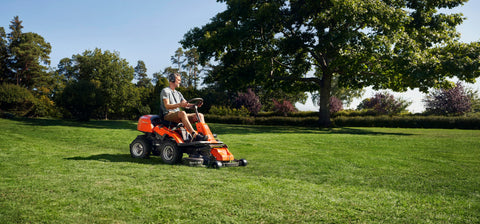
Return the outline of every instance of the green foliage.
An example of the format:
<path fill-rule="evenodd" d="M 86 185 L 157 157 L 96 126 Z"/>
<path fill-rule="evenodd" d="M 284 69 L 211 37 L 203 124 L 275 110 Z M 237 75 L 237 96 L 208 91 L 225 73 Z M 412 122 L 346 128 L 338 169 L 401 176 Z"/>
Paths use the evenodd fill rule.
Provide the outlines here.
<path fill-rule="evenodd" d="M 103 98 L 101 107 L 97 109 L 96 116 L 101 118 L 108 119 L 109 115 L 114 118 L 123 118 L 135 116 L 135 110 L 146 110 L 145 105 L 139 107 L 140 101 L 140 96 L 138 91 L 132 81 L 134 77 L 134 70 L 125 59 L 120 58 L 118 52 L 103 51 L 97 48 L 94 51 L 87 50 L 82 54 L 73 55 L 71 59 L 62 59 L 58 72 L 76 81 L 84 80 L 88 82 L 93 82 L 97 84 Z"/>
<path fill-rule="evenodd" d="M 236 108 L 232 108 L 224 106 L 218 106 L 212 105 L 209 111 L 209 114 L 213 115 L 228 116 L 236 116 L 245 117 L 250 115 L 250 112 L 244 107 L 243 106 L 238 109 Z"/>
<path fill-rule="evenodd" d="M 0 83 L 9 83 L 24 87 L 28 89 L 33 97 L 33 99 L 27 99 L 35 106 L 26 113 L 23 112 L 15 114 L 23 116 L 58 116 L 58 111 L 53 102 L 52 97 L 54 96 L 57 85 L 57 78 L 53 72 L 47 72 L 46 66 L 50 64 L 49 55 L 51 51 L 51 46 L 43 37 L 38 34 L 31 32 L 25 33 L 22 31 L 23 27 L 22 22 L 16 15 L 11 22 L 9 27 L 11 31 L 7 36 L 3 27 L 0 27 Z M 20 96 L 17 97 L 24 97 L 24 95 Z"/>
<path fill-rule="evenodd" d="M 16 16 L 11 22 L 10 27 L 12 31 L 9 35 L 8 56 L 9 58 L 7 67 L 12 70 L 6 74 L 12 75 L 8 79 L 10 82 L 27 87 L 29 89 L 35 89 L 37 83 L 37 79 L 41 79 L 45 76 L 47 76 L 46 70 L 47 68 L 41 64 L 50 65 L 49 55 L 51 51 L 51 45 L 45 41 L 43 37 L 38 34 L 30 32 L 24 34 L 22 31 L 23 26 L 21 25 L 22 21 Z"/>
<path fill-rule="evenodd" d="M 36 100 L 35 98 L 29 90 L 23 87 L 17 85 L 6 83 L 0 83 L 0 111 L 5 112 L 11 113 L 18 116 L 24 116 L 30 113 L 34 108 Z"/>
<path fill-rule="evenodd" d="M 480 92 L 479 94 L 478 90 L 472 90 L 474 89 L 467 88 L 466 90 L 466 94 L 467 94 L 471 101 L 471 106 L 472 112 L 480 112 Z"/>
<path fill-rule="evenodd" d="M 450 129 L 454 128 L 457 129 L 480 129 L 480 118 L 476 117 L 455 117 L 433 116 L 364 116 L 360 117 L 336 117 L 334 120 L 334 124 L 339 127 L 383 127 L 406 128 L 437 128 Z"/>
<path fill-rule="evenodd" d="M 140 60 L 137 62 L 137 66 L 134 68 L 135 74 L 135 79 L 137 79 L 137 84 L 135 84 L 139 87 L 151 88 L 152 86 L 151 80 L 152 79 L 148 78 L 146 65 L 145 65 L 144 61 Z"/>
<path fill-rule="evenodd" d="M 332 115 L 333 118 L 341 116 L 346 117 L 350 117 L 367 116 L 373 116 L 377 115 L 377 112 L 371 109 L 366 109 L 362 110 L 347 110 L 339 111 L 333 114 Z"/>
<path fill-rule="evenodd" d="M 410 116 L 406 115 L 402 116 L 370 116 L 367 114 L 376 113 L 372 111 L 359 112 L 362 116 L 354 116 L 358 113 L 350 113 L 349 116 L 341 116 L 337 115 L 331 120 L 336 127 L 380 127 L 403 128 L 439 128 L 450 129 L 454 128 L 459 129 L 480 129 L 480 116 L 458 117 L 426 116 L 416 115 L 418 116 Z M 263 113 L 255 117 L 248 117 L 228 115 L 229 116 L 208 114 L 205 115 L 207 121 L 213 123 L 237 124 L 252 125 L 264 125 L 287 126 L 312 127 L 318 127 L 318 111 L 314 114 L 291 113 L 297 115 L 287 117 L 275 115 L 274 113 Z"/>
<path fill-rule="evenodd" d="M 56 101 L 58 105 L 66 109 L 74 119 L 81 121 L 88 121 L 92 116 L 94 112 L 104 104 L 105 98 L 102 90 L 98 87 L 101 85 L 97 82 L 84 80 L 80 80 L 77 82 L 73 82 L 67 85 L 63 91 L 59 96 Z M 69 117 L 67 114 L 63 116 Z"/>
<path fill-rule="evenodd" d="M 10 69 L 8 67 L 9 60 L 8 49 L 8 44 L 5 31 L 3 27 L 0 27 L 0 82 L 2 83 L 8 81 L 9 77 L 13 77 L 8 73 L 10 73 Z"/>

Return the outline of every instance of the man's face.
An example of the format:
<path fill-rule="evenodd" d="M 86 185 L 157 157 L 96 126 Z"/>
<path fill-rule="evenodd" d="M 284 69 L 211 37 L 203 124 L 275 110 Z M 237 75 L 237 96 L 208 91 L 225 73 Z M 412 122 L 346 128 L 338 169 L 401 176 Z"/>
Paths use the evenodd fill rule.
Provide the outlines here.
<path fill-rule="evenodd" d="M 179 87 L 181 83 L 181 77 L 179 76 L 177 76 L 175 80 L 175 83 L 176 87 Z"/>

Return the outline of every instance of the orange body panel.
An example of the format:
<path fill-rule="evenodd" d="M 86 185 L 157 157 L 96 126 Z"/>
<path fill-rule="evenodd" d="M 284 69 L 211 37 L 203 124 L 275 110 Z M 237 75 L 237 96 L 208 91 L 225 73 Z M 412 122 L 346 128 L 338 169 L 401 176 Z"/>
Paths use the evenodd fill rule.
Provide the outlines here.
<path fill-rule="evenodd" d="M 233 154 L 229 151 L 227 147 L 222 147 L 220 148 L 212 148 L 210 152 L 215 157 L 217 161 L 230 161 L 234 160 L 234 158 Z M 199 122 L 195 124 L 198 132 L 204 134 L 202 135 L 208 136 L 208 141 L 211 143 L 218 143 L 218 142 L 214 137 L 211 131 L 206 123 L 203 123 Z"/>
<path fill-rule="evenodd" d="M 149 132 L 149 133 L 153 132 L 153 125 L 151 123 L 151 117 L 154 115 L 145 115 L 141 117 L 140 116 L 137 126 L 137 130 L 141 131 L 142 132 Z"/>
<path fill-rule="evenodd" d="M 229 152 L 228 148 L 224 147 L 220 148 L 214 148 L 210 150 L 211 154 L 215 157 L 217 161 L 230 161 L 234 160 L 234 155 Z"/>
<path fill-rule="evenodd" d="M 203 123 L 199 122 L 195 124 L 198 132 L 203 134 L 204 136 L 208 136 L 208 140 L 206 140 L 213 143 L 217 143 L 217 142 L 214 137 L 211 131 L 206 123 Z"/>
<path fill-rule="evenodd" d="M 160 127 L 158 126 L 157 126 L 152 130 L 155 132 L 161 135 L 161 136 L 166 135 L 171 137 L 178 143 L 184 143 L 184 141 L 180 134 L 171 131 L 165 127 L 158 128 Z"/>

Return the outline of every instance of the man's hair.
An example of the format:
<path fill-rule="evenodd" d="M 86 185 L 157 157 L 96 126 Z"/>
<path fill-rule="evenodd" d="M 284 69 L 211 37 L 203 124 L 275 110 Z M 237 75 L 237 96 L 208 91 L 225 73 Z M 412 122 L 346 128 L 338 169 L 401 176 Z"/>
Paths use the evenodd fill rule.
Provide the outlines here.
<path fill-rule="evenodd" d="M 176 81 L 176 77 L 178 76 L 182 76 L 178 73 L 170 73 L 168 77 L 169 82 L 175 82 Z"/>

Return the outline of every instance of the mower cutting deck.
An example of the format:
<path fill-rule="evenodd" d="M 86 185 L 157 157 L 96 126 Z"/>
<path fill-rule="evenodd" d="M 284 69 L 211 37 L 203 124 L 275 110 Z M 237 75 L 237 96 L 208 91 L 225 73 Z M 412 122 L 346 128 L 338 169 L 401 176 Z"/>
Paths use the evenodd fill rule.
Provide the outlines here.
<path fill-rule="evenodd" d="M 152 154 L 161 157 L 162 161 L 168 164 L 184 163 L 191 166 L 204 166 L 218 168 L 225 166 L 246 166 L 248 162 L 244 159 L 236 160 L 233 155 L 228 149 L 227 145 L 222 142 L 217 140 L 206 123 L 196 122 L 196 127 L 198 132 L 209 138 L 205 141 L 191 141 L 191 137 L 181 123 L 176 123 L 163 120 L 161 116 L 157 115 L 145 115 L 139 118 L 137 126 L 137 130 L 143 132 L 143 135 L 138 135 L 136 139 L 130 144 L 130 153 L 133 158 L 147 158 Z M 196 98 L 189 101 L 194 103 L 194 108 L 198 118 L 198 110 L 197 106 L 204 100 L 200 98 Z M 184 153 L 188 154 L 189 157 L 183 158 Z"/>

